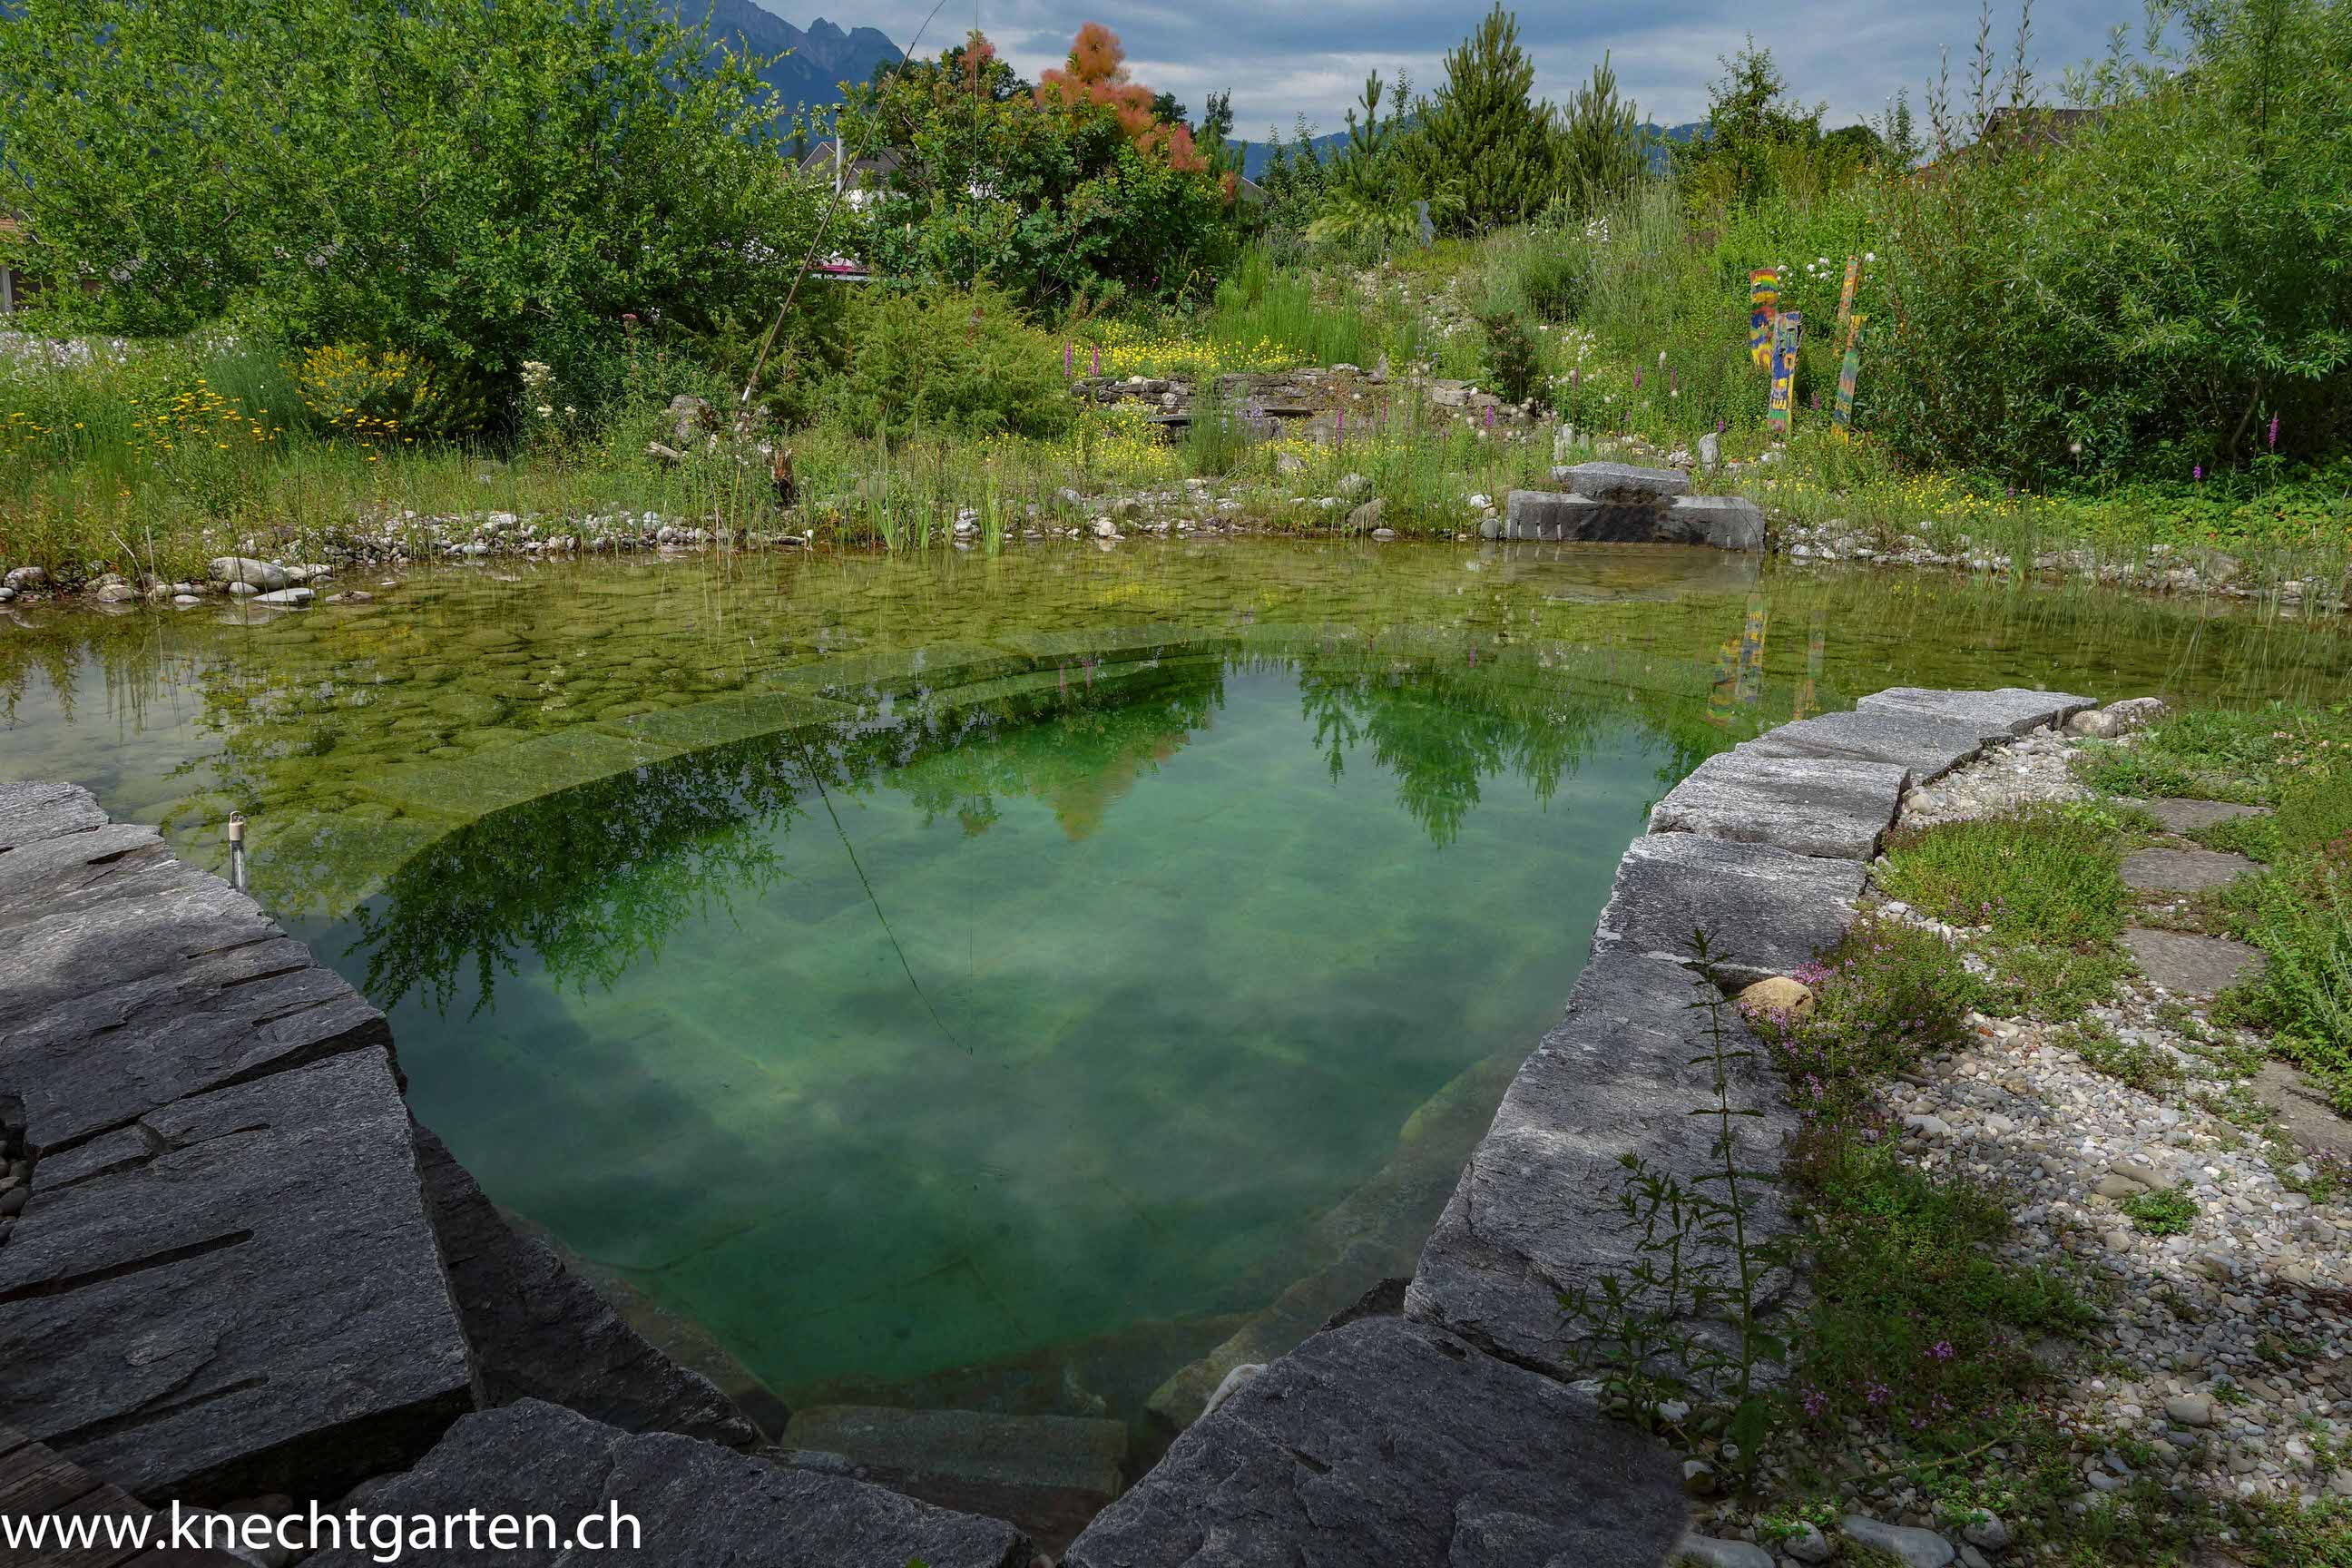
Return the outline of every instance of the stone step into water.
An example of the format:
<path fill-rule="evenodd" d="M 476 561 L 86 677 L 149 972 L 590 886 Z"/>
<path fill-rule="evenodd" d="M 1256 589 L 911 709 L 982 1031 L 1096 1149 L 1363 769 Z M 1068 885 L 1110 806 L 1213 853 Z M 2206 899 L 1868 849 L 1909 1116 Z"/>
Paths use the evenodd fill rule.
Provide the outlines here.
<path fill-rule="evenodd" d="M 1910 769 L 1916 783 L 1930 783 L 1979 755 L 1985 745 L 1978 726 L 1925 712 L 1883 710 L 1834 712 L 1784 725 L 1744 744 L 1741 750 L 1753 756 L 1839 759 L 1895 763 Z"/>
<path fill-rule="evenodd" d="M 2074 714 L 2097 705 L 2093 699 L 2067 693 L 2055 693 L 2021 688 L 2002 688 L 1990 690 L 1961 691 L 1911 688 L 1891 688 L 1859 699 L 1856 711 L 1923 713 L 1976 726 L 1987 742 L 2024 735 L 2032 731 L 2063 723 Z"/>
<path fill-rule="evenodd" d="M 1060 1550 L 1124 1490 L 1129 1436 L 1123 1422 L 1055 1415 L 1013 1415 L 975 1411 L 834 1405 L 796 1411 L 781 1445 L 805 1464 L 821 1455 L 835 1456 L 853 1466 L 858 1478 L 942 1508 L 1012 1521 L 1048 1552 Z"/>
<path fill-rule="evenodd" d="M 1026 1568 L 1033 1557 L 1030 1542 L 1012 1524 L 938 1509 L 866 1482 L 762 1461 L 722 1446 L 668 1433 L 630 1434 L 544 1402 L 528 1401 L 461 1419 L 412 1469 L 369 1483 L 346 1506 L 405 1515 L 549 1514 L 563 1523 L 593 1517 L 603 1523 L 614 1507 L 635 1520 L 639 1551 L 614 1552 L 613 1561 L 688 1564 L 757 1564 L 759 1568 L 902 1568 L 918 1560 L 934 1568 Z M 401 1556 L 409 1568 L 471 1568 L 486 1561 L 541 1566 L 590 1560 L 577 1552 L 517 1552 L 492 1557 L 461 1548 L 411 1551 Z M 345 1542 L 304 1559 L 307 1568 L 372 1568 L 379 1560 L 366 1545 Z"/>
<path fill-rule="evenodd" d="M 2235 803 L 2184 798 L 2161 797 L 2150 800 L 2119 800 L 2117 804 L 2138 807 L 2155 816 L 2166 830 L 2178 834 L 2190 834 L 2220 823 L 2252 816 L 2270 816 L 2269 808 Z"/>
<path fill-rule="evenodd" d="M 1654 810 L 1649 824 L 1651 833 L 1683 832 L 1771 846 L 1798 854 L 1861 860 L 1874 857 L 1910 778 L 1910 770 L 1899 763 L 1759 755 L 1738 749 L 1709 758 L 1672 789 Z"/>
<path fill-rule="evenodd" d="M 1839 939 L 1852 921 L 1865 879 L 1865 862 L 1798 854 L 1773 846 L 1683 833 L 1662 833 L 1635 838 L 1620 862 L 1612 892 L 1599 922 L 1595 947 L 1614 944 L 1643 956 L 1689 963 L 1695 932 L 1706 930 L 1722 979 L 1741 983 L 1790 973 Z"/>

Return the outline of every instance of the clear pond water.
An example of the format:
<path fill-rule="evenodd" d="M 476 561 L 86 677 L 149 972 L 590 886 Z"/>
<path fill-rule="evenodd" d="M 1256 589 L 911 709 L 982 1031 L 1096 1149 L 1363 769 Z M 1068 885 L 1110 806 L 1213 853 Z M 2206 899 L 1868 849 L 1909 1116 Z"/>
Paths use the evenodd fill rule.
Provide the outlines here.
<path fill-rule="evenodd" d="M 1140 1417 L 1152 1400 L 1181 1420 L 1186 1370 L 1230 1337 L 1297 1332 L 1411 1258 L 1509 1077 L 1572 984 L 1617 858 L 1658 795 L 1715 748 L 1888 684 L 2021 684 L 2225 702 L 2345 695 L 2346 642 L 2331 628 L 2092 594 L 1978 586 L 1937 577 L 1778 574 L 1749 562 L 1676 548 L 1380 547 L 1234 542 L 962 555 L 564 563 L 353 576 L 378 602 L 302 613 L 0 610 L 0 775 L 79 779 L 120 816 L 160 822 L 186 855 L 216 865 L 226 815 L 249 816 L 254 893 L 391 1013 L 414 1106 L 504 1205 L 578 1256 L 656 1337 L 740 1390 L 757 1384 L 792 1404 L 851 1399 Z"/>

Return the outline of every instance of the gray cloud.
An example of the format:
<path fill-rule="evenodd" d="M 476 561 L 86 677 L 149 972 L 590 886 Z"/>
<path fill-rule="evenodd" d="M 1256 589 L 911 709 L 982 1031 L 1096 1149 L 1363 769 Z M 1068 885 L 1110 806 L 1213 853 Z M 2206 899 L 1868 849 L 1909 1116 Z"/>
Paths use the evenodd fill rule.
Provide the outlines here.
<path fill-rule="evenodd" d="M 1484 4 L 1413 5 L 1387 0 L 982 0 L 978 23 L 1025 76 L 1059 63 L 1079 25 L 1098 19 L 1119 35 L 1137 79 L 1174 94 L 1196 114 L 1209 91 L 1232 90 L 1239 134 L 1255 140 L 1303 112 L 1324 131 L 1336 130 L 1370 68 L 1388 76 L 1402 66 L 1424 88 L 1442 80 L 1444 55 L 1477 25 Z M 1909 88 L 1915 107 L 1947 44 L 1959 79 L 1975 40 L 1978 13 L 1969 0 L 1927 0 L 1896 8 L 1871 0 L 1820 0 L 1768 10 L 1719 0 L 1529 0 L 1517 7 L 1522 39 L 1538 63 L 1538 93 L 1560 102 L 1607 48 L 1624 90 L 1661 124 L 1700 119 L 1718 58 L 1740 47 L 1748 30 L 1770 48 L 1801 100 L 1828 101 L 1831 125 L 1877 113 L 1898 88 Z M 2137 20 L 2126 0 L 2043 0 L 2035 9 L 2032 53 L 2045 86 L 2054 94 L 2061 68 L 2100 52 L 2110 24 Z M 835 22 L 877 26 L 904 46 L 932 8 L 921 0 L 881 0 Z M 974 24 L 971 0 L 947 0 L 919 47 L 928 54 L 956 41 Z M 2013 2 L 1995 13 L 1995 43 L 2005 57 L 2017 18 Z M 761 0 L 782 14 L 793 0 Z"/>

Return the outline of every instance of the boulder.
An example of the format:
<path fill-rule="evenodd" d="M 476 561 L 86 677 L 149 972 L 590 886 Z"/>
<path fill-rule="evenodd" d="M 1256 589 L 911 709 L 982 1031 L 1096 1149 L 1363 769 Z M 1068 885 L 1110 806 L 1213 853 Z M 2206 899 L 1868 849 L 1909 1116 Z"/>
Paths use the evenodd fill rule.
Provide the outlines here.
<path fill-rule="evenodd" d="M 488 1403 L 502 1405 L 531 1397 L 559 1404 L 627 1431 L 665 1430 L 738 1447 L 758 1441 L 759 1430 L 707 1378 L 671 1361 L 633 1330 L 590 1284 L 571 1271 L 546 1243 L 510 1226 L 436 1136 L 420 1125 L 415 1129 L 415 1155 L 430 1218 Z"/>
<path fill-rule="evenodd" d="M 1752 981 L 1793 971 L 1838 940 L 1850 923 L 1866 876 L 1864 862 L 1797 854 L 1776 847 L 1686 833 L 1651 834 L 1633 840 L 1618 867 L 1612 896 L 1600 919 L 1595 942 L 1618 945 L 1646 956 L 1688 963 L 1694 931 L 1706 930 L 1719 975 L 1731 982 Z"/>
<path fill-rule="evenodd" d="M 1709 758 L 1665 795 L 1651 814 L 1651 832 L 1692 832 L 1717 837 L 1768 844 L 1800 854 L 1866 861 L 1874 856 L 1910 780 L 1910 770 L 1899 763 L 1759 755 L 1738 749 Z"/>
<path fill-rule="evenodd" d="M 1738 999 L 1742 1010 L 1751 1016 L 1772 1016 L 1793 1022 L 1810 1016 L 1816 1005 L 1816 998 L 1810 987 L 1790 976 L 1772 976 L 1754 983 L 1742 990 Z"/>
<path fill-rule="evenodd" d="M 1691 1113 L 1712 1100 L 1709 1072 L 1691 1060 L 1712 1047 L 1706 1013 L 1690 1005 L 1708 993 L 1686 968 L 1602 944 L 1576 984 L 1564 1017 L 1523 1065 L 1424 1247 L 1406 1297 L 1407 1316 L 1438 1325 L 1510 1361 L 1562 1377 L 1580 1376 L 1579 1325 L 1560 1306 L 1562 1291 L 1597 1290 L 1604 1275 L 1623 1277 L 1638 1258 L 1618 1200 L 1627 1175 L 1620 1156 L 1637 1152 L 1658 1173 L 1688 1182 L 1718 1166 L 1716 1121 Z M 1743 1171 L 1771 1170 L 1796 1121 L 1762 1051 L 1734 1007 L 1723 1009 L 1727 1050 L 1753 1055 L 1730 1065 L 1732 1104 L 1764 1113 L 1732 1122 Z M 1786 1226 L 1786 1205 L 1769 1183 L 1748 1187 L 1750 1233 L 1761 1236 Z M 1767 1305 L 1785 1293 L 1787 1281 L 1775 1279 L 1763 1290 Z"/>
<path fill-rule="evenodd" d="M 1918 710 L 1878 710 L 1831 713 L 1780 726 L 1738 749 L 1754 756 L 1836 758 L 1903 764 L 1910 769 L 1918 784 L 1931 782 L 1981 753 L 1985 743 L 1978 726 Z"/>
<path fill-rule="evenodd" d="M 1673 1455 L 1630 1426 L 1602 1416 L 1590 1396 L 1476 1351 L 1457 1336 L 1393 1317 L 1373 1317 L 1318 1335 L 1243 1384 L 1177 1440 L 1163 1461 L 1076 1540 L 1063 1568 L 1175 1568 L 1214 1562 L 1228 1568 L 1445 1563 L 1451 1568 L 1518 1568 L 1545 1563 L 1591 1568 L 1649 1568 L 1665 1559 L 1688 1516 Z"/>
<path fill-rule="evenodd" d="M 464 1417 L 410 1470 L 373 1482 L 348 1502 L 370 1512 L 442 1517 L 469 1512 L 553 1515 L 562 1530 L 588 1518 L 607 1523 L 614 1509 L 635 1521 L 637 1552 L 620 1552 L 614 1561 L 653 1562 L 689 1568 L 755 1563 L 761 1568 L 902 1568 L 918 1560 L 933 1568 L 1026 1568 L 1034 1557 L 1029 1542 L 1010 1524 L 940 1510 L 847 1477 L 765 1462 L 720 1446 L 669 1433 L 630 1434 L 546 1403 L 531 1400 Z M 566 1551 L 489 1555 L 457 1545 L 406 1550 L 400 1560 L 410 1568 L 471 1568 L 485 1562 L 536 1565 L 584 1560 Z M 367 1568 L 382 1560 L 366 1542 L 341 1542 L 304 1560 L 309 1568 Z"/>
<path fill-rule="evenodd" d="M 252 603 L 280 607 L 302 607 L 310 605 L 317 597 L 316 591 L 307 586 L 296 586 L 259 594 L 254 596 Z"/>
<path fill-rule="evenodd" d="M 2150 697 L 2128 700 L 2076 713 L 2065 723 L 2068 732 L 2092 738 L 2111 738 L 2142 729 L 2162 718 L 2168 710 L 2160 698 Z"/>
<path fill-rule="evenodd" d="M 212 581 L 233 585 L 242 584 L 256 591 L 276 591 L 289 586 L 290 579 L 285 568 L 276 563 L 237 556 L 213 559 L 208 564 L 208 574 Z"/>
<path fill-rule="evenodd" d="M 10 569 L 0 581 L 0 584 L 13 591 L 21 592 L 36 591 L 47 586 L 47 579 L 45 570 L 39 566 L 26 565 Z"/>
<path fill-rule="evenodd" d="M 1376 498 L 1353 508 L 1347 517 L 1347 528 L 1352 531 L 1369 531 L 1381 527 L 1385 510 L 1385 498 Z"/>
<path fill-rule="evenodd" d="M 1712 473 L 1720 464 L 1720 437 L 1716 432 L 1706 432 L 1700 437 L 1696 445 L 1696 463 L 1702 472 Z"/>
<path fill-rule="evenodd" d="M 1988 741 L 2020 735 L 2063 722 L 2076 713 L 2095 704 L 2087 697 L 2016 688 L 1968 691 L 1895 687 L 1861 699 L 1856 705 L 1858 712 L 1897 711 L 1922 712 L 1971 725 Z"/>

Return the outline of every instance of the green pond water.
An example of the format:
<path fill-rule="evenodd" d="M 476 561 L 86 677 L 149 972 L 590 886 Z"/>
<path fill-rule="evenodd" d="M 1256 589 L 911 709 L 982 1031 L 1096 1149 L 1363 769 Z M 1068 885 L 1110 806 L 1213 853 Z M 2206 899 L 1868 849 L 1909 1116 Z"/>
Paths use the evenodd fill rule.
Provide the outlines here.
<path fill-rule="evenodd" d="M 853 1399 L 1140 1417 L 1155 1389 L 1233 1334 L 1278 1335 L 1410 1263 L 1504 1085 L 1572 985 L 1618 857 L 1660 795 L 1712 750 L 1889 684 L 2040 686 L 2224 703 L 2345 697 L 2347 642 L 2334 627 L 2093 593 L 2006 589 L 1929 577 L 1789 574 L 1704 551 L 1638 547 L 1422 548 L 1226 542 L 899 557 L 607 562 L 352 575 L 376 603 L 295 613 L 0 610 L 0 777 L 73 779 L 214 866 L 230 811 L 248 816 L 253 893 L 391 1014 L 414 1105 L 502 1205 L 577 1256 L 654 1336 L 732 1386 L 801 1403 Z"/>

